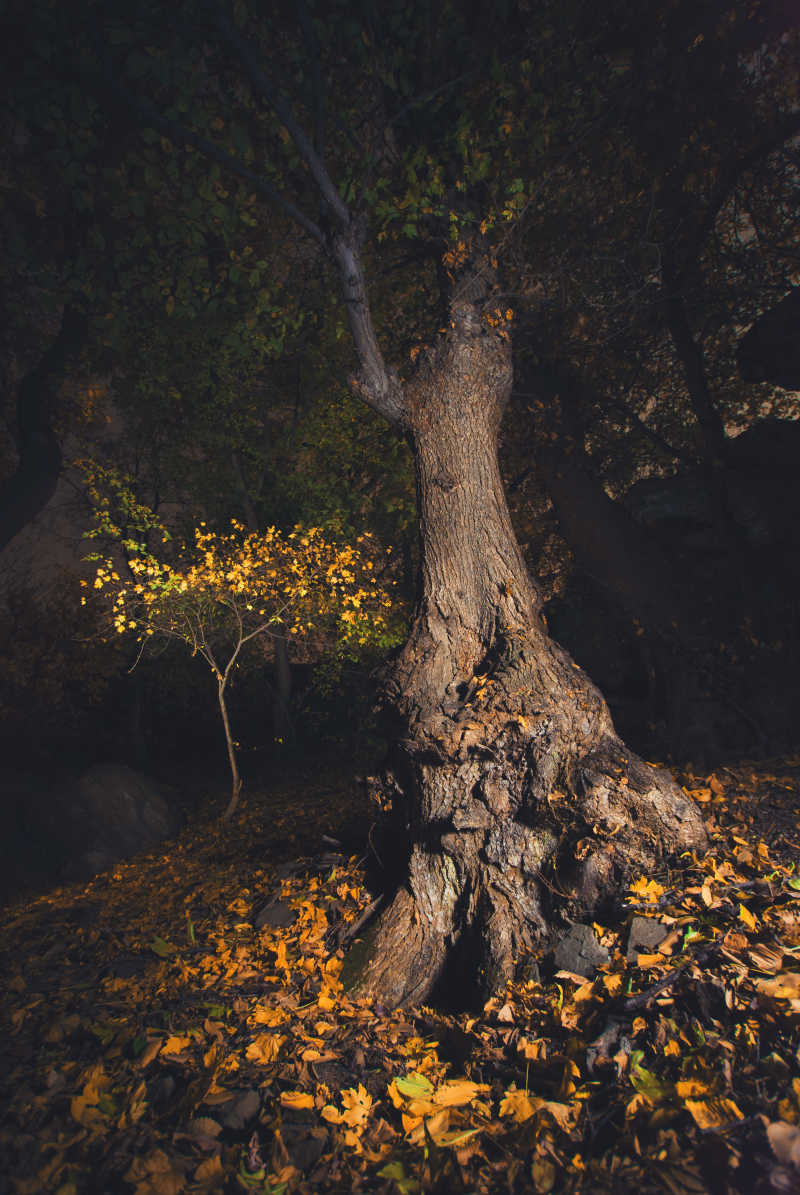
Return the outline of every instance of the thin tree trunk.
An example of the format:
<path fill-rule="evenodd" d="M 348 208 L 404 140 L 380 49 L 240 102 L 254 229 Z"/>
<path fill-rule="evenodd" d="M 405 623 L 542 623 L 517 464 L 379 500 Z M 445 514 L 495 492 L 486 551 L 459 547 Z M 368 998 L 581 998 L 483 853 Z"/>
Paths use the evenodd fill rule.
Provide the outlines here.
<path fill-rule="evenodd" d="M 426 999 L 453 955 L 470 951 L 480 988 L 491 990 L 510 977 L 521 954 L 559 934 L 569 920 L 590 914 L 628 875 L 652 872 L 672 852 L 703 846 L 705 835 L 700 814 L 667 773 L 642 762 L 619 741 L 600 691 L 543 629 L 538 591 L 528 574 L 510 522 L 497 461 L 497 429 L 512 381 L 509 338 L 492 330 L 473 306 L 454 309 L 450 329 L 404 389 L 415 450 L 422 544 L 422 593 L 409 636 L 386 685 L 385 704 L 398 730 L 398 744 L 381 789 L 408 834 L 407 878 L 378 924 L 373 952 L 359 982 L 362 990 L 392 1005 Z"/>
<path fill-rule="evenodd" d="M 232 779 L 232 794 L 229 802 L 222 816 L 222 820 L 226 822 L 232 817 L 238 805 L 242 786 L 242 782 L 239 773 L 234 741 L 232 735 L 225 697 L 225 678 L 218 680 L 218 698 L 225 736 Z"/>

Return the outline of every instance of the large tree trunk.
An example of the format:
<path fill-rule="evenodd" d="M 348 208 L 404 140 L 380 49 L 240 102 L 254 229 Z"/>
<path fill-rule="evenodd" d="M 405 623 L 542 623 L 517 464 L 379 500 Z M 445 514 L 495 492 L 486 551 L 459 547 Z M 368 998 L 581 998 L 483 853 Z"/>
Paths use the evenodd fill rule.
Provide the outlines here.
<path fill-rule="evenodd" d="M 512 381 L 509 334 L 493 328 L 467 303 L 453 309 L 451 326 L 405 388 L 405 407 L 415 449 L 422 541 L 422 590 L 408 642 L 394 666 L 384 699 L 402 727 L 391 771 L 382 778 L 382 794 L 408 829 L 409 849 L 407 879 L 378 923 L 373 952 L 360 981 L 361 989 L 391 1005 L 422 1001 L 432 990 L 454 952 L 475 951 L 475 978 L 486 991 L 510 977 L 520 956 L 573 919 L 591 913 L 630 874 L 651 872 L 671 853 L 702 846 L 706 838 L 698 811 L 666 773 L 640 761 L 617 737 L 602 694 L 543 629 L 539 598 L 513 533 L 497 463 L 497 430 Z"/>

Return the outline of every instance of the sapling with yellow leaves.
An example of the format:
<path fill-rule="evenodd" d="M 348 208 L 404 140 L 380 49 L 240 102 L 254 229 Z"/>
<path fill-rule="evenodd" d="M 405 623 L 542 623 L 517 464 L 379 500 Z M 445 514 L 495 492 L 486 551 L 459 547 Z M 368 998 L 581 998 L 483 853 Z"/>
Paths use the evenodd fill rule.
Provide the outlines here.
<path fill-rule="evenodd" d="M 238 805 L 242 784 L 225 695 L 233 671 L 252 647 L 266 636 L 283 634 L 297 640 L 317 631 L 353 648 L 378 643 L 386 636 L 392 600 L 379 575 L 380 551 L 369 536 L 359 536 L 354 544 L 341 544 L 318 527 L 297 527 L 287 534 L 274 527 L 252 532 L 233 519 L 227 532 L 214 531 L 202 523 L 194 530 L 193 543 L 183 547 L 172 562 L 161 559 L 140 543 L 126 555 L 130 580 L 123 580 L 113 558 L 99 559 L 93 584 L 109 598 L 111 619 L 117 633 L 134 635 L 143 645 L 151 638 L 174 639 L 205 660 L 215 679 L 232 778 L 232 795 L 222 818 L 229 819 Z"/>

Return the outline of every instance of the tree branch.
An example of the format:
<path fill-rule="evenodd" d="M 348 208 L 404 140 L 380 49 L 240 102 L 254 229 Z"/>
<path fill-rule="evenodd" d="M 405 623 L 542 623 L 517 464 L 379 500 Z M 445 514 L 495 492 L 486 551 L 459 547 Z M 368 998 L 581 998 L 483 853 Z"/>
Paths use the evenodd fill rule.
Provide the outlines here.
<path fill-rule="evenodd" d="M 783 120 L 766 136 L 748 151 L 735 159 L 725 164 L 718 182 L 713 192 L 702 220 L 698 226 L 692 246 L 692 257 L 697 257 L 706 238 L 711 233 L 718 214 L 742 175 L 759 161 L 778 148 L 800 132 L 800 112 L 793 112 Z"/>
<path fill-rule="evenodd" d="M 211 9 L 212 20 L 245 69 L 255 92 L 262 97 L 279 118 L 291 137 L 298 151 L 308 167 L 327 208 L 340 226 L 347 227 L 351 222 L 350 213 L 334 184 L 320 155 L 294 116 L 288 104 L 274 88 L 261 66 L 251 45 L 221 10 L 215 4 Z"/>
<path fill-rule="evenodd" d="M 131 92 L 120 84 L 103 62 L 100 74 L 102 85 L 139 117 L 142 124 L 157 130 L 176 142 L 182 142 L 196 149 L 228 170 L 249 182 L 259 194 L 278 207 L 321 245 L 325 245 L 325 237 L 319 226 L 259 174 L 249 168 L 214 142 L 177 121 L 162 115 L 150 101 Z"/>

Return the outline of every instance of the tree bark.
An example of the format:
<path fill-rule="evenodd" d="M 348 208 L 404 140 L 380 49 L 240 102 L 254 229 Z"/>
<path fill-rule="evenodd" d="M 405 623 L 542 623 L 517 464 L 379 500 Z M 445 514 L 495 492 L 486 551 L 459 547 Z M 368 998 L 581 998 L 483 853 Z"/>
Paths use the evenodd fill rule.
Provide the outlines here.
<path fill-rule="evenodd" d="M 528 573 L 510 521 L 497 461 L 497 431 L 513 378 L 508 331 L 491 327 L 477 303 L 453 306 L 451 325 L 404 388 L 406 418 L 415 449 L 422 546 L 422 587 L 409 638 L 388 679 L 383 703 L 399 729 L 392 765 L 381 779 L 381 801 L 391 803 L 408 836 L 407 878 L 378 923 L 373 952 L 358 984 L 362 991 L 392 1005 L 419 1002 L 429 995 L 455 953 L 474 952 L 474 976 L 485 992 L 510 978 L 521 955 L 555 936 L 570 920 L 590 914 L 630 875 L 651 872 L 671 853 L 703 846 L 706 837 L 699 813 L 668 774 L 640 761 L 617 737 L 604 699 L 595 686 L 543 629 L 538 591 Z"/>
<path fill-rule="evenodd" d="M 236 755 L 236 751 L 231 729 L 225 696 L 226 680 L 218 674 L 218 699 L 224 731 L 232 780 L 232 788 L 231 797 L 222 816 L 223 823 L 229 821 L 238 807 L 242 786 Z"/>
<path fill-rule="evenodd" d="M 275 744 L 284 745 L 291 743 L 295 737 L 291 711 L 292 687 L 292 678 L 287 636 L 279 631 L 273 637 L 274 656 L 273 677 L 273 739 Z"/>

